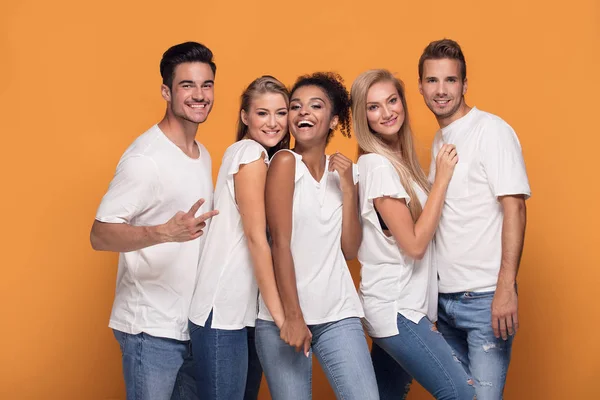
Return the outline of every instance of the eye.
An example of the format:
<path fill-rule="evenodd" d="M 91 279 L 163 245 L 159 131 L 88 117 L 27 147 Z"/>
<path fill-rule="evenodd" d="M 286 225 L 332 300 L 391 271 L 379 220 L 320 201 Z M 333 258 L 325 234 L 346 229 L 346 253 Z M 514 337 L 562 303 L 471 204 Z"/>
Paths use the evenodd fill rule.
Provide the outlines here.
<path fill-rule="evenodd" d="M 262 117 L 267 115 L 267 112 L 263 111 L 259 111 L 257 114 Z"/>
<path fill-rule="evenodd" d="M 448 78 L 448 82 L 454 83 L 455 81 L 456 83 L 456 79 L 454 78 Z"/>
<path fill-rule="evenodd" d="M 322 105 L 317 103 L 310 106 L 313 108 L 316 109 L 321 109 L 322 107 Z"/>
<path fill-rule="evenodd" d="M 395 97 L 389 100 L 390 104 L 396 104 L 398 100 L 399 99 Z"/>
<path fill-rule="evenodd" d="M 210 88 L 214 85 L 211 83 L 206 83 L 202 86 L 205 88 Z"/>
<path fill-rule="evenodd" d="M 435 81 L 435 79 L 433 78 L 428 78 L 427 81 L 429 83 L 434 83 Z"/>
<path fill-rule="evenodd" d="M 185 84 L 181 86 L 184 87 L 182 88 L 188 89 L 192 87 L 193 86 L 189 84 Z"/>
<path fill-rule="evenodd" d="M 290 106 L 290 110 L 298 110 L 300 107 L 300 105 L 296 104 L 294 104 Z"/>
<path fill-rule="evenodd" d="M 369 105 L 367 108 L 368 111 L 373 111 L 377 110 L 378 106 L 376 105 Z"/>
<path fill-rule="evenodd" d="M 277 114 L 280 116 L 284 117 L 287 116 L 288 112 L 287 114 L 287 111 L 279 111 Z"/>

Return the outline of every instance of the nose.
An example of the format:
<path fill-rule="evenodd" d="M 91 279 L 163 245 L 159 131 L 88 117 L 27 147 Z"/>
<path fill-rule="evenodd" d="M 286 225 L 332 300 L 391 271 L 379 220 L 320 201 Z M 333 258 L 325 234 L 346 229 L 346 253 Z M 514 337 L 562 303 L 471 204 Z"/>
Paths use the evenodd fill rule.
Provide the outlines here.
<path fill-rule="evenodd" d="M 444 82 L 438 82 L 437 86 L 436 87 L 436 95 L 441 96 L 445 96 L 447 93 L 446 87 Z"/>
<path fill-rule="evenodd" d="M 273 114 L 271 114 L 268 119 L 267 122 L 267 127 L 271 128 L 275 128 L 277 124 L 276 123 L 276 116 Z"/>
<path fill-rule="evenodd" d="M 197 87 L 193 92 L 192 94 L 192 98 L 194 101 L 201 102 L 204 100 L 204 93 L 201 87 Z"/>
<path fill-rule="evenodd" d="M 309 114 L 309 109 L 307 107 L 303 106 L 301 106 L 301 108 L 299 110 L 299 114 L 300 116 L 304 116 Z"/>
<path fill-rule="evenodd" d="M 387 106 L 383 106 L 385 107 L 382 107 L 382 116 L 384 120 L 386 120 L 390 119 L 391 116 L 391 112 Z"/>

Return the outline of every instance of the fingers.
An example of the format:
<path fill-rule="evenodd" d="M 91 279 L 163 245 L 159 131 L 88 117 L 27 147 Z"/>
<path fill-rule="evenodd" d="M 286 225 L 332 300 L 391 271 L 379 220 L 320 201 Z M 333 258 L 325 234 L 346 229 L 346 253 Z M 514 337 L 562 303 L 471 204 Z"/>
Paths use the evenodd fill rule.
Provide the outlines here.
<path fill-rule="evenodd" d="M 495 337 L 498 338 L 500 337 L 500 334 L 499 321 L 498 317 L 493 314 L 492 315 L 492 327 L 494 334 Z"/>
<path fill-rule="evenodd" d="M 519 328 L 518 313 L 516 312 L 512 314 L 512 318 L 513 324 L 514 333 L 512 334 L 516 334 L 516 333 Z"/>
<path fill-rule="evenodd" d="M 337 170 L 339 172 L 348 168 L 352 168 L 352 161 L 342 154 L 337 152 L 329 157 L 329 171 Z"/>
<path fill-rule="evenodd" d="M 194 217 L 196 213 L 205 201 L 204 199 L 201 199 L 194 203 L 188 212 L 189 215 L 193 217 Z"/>
<path fill-rule="evenodd" d="M 307 336 L 304 342 L 304 355 L 308 358 L 310 353 L 309 352 L 311 344 L 312 339 L 312 335 L 308 336 Z"/>
<path fill-rule="evenodd" d="M 195 217 L 195 222 L 198 226 L 199 225 L 203 223 L 210 218 L 219 214 L 219 211 L 217 210 L 212 210 L 202 214 L 196 218 Z"/>

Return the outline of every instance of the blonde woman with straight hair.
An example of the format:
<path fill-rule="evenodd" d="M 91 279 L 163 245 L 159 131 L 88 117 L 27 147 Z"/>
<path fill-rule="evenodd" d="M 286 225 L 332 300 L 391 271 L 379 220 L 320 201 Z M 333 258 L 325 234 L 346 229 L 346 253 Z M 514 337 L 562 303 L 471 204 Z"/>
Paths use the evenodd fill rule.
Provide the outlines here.
<path fill-rule="evenodd" d="M 402 398 L 408 391 L 413 377 L 437 399 L 473 399 L 475 392 L 472 382 L 459 362 L 454 359 L 451 349 L 434 325 L 437 318 L 437 274 L 432 257 L 433 238 L 439 222 L 447 190 L 458 157 L 454 145 L 444 145 L 436 160 L 436 180 L 430 185 L 418 161 L 413 142 L 403 84 L 387 70 L 373 70 L 362 73 L 354 82 L 351 89 L 353 124 L 359 147 L 359 185 L 360 211 L 363 222 L 363 240 L 359 249 L 358 258 L 361 263 L 360 295 L 364 310 L 364 322 L 368 333 L 373 339 L 372 356 L 381 400 Z"/>

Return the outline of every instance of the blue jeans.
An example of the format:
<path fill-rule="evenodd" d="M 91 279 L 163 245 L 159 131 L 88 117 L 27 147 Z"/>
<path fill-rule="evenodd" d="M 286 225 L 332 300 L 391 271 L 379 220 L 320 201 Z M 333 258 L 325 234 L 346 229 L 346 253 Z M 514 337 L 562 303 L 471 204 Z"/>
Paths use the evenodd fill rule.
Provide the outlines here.
<path fill-rule="evenodd" d="M 379 399 L 376 381 L 365 335 L 359 318 L 349 318 L 338 321 L 308 326 L 312 334 L 311 355 L 307 358 L 302 351 L 297 352 L 280 338 L 280 331 L 273 322 L 258 319 L 256 323 L 256 342 L 258 354 L 263 366 L 269 389 L 273 400 L 307 400 L 312 398 L 312 351 L 316 355 L 338 399 L 351 400 L 375 400 Z"/>
<path fill-rule="evenodd" d="M 134 335 L 125 333 L 117 330 L 113 330 L 114 335 L 120 345 L 127 400 L 190 400 L 197 399 L 195 384 L 192 373 L 192 358 L 190 342 L 152 336 L 144 333 Z"/>
<path fill-rule="evenodd" d="M 437 399 L 452 400 L 472 400 L 475 396 L 475 387 L 458 360 L 454 358 L 452 350 L 448 344 L 437 330 L 436 326 L 425 317 L 416 324 L 400 314 L 396 314 L 399 334 L 383 338 L 373 338 L 372 356 L 381 398 L 383 400 L 404 398 L 408 392 L 410 383 L 413 377 L 431 394 Z"/>
<path fill-rule="evenodd" d="M 247 327 L 239 330 L 224 330 L 212 328 L 212 311 L 203 327 L 196 325 L 190 321 L 189 326 L 190 334 L 194 350 L 194 362 L 195 374 L 198 391 L 203 400 L 257 400 L 262 376 L 262 369 L 256 351 L 254 341 L 254 328 Z"/>
<path fill-rule="evenodd" d="M 461 362 L 466 371 L 474 378 L 478 400 L 498 400 L 502 398 L 507 372 L 510 360 L 513 336 L 509 336 L 508 341 L 495 337 L 491 326 L 491 308 L 494 292 L 475 293 L 471 292 L 460 292 L 462 293 L 439 294 L 439 312 L 438 328 L 446 340 L 453 349 L 456 356 Z"/>

